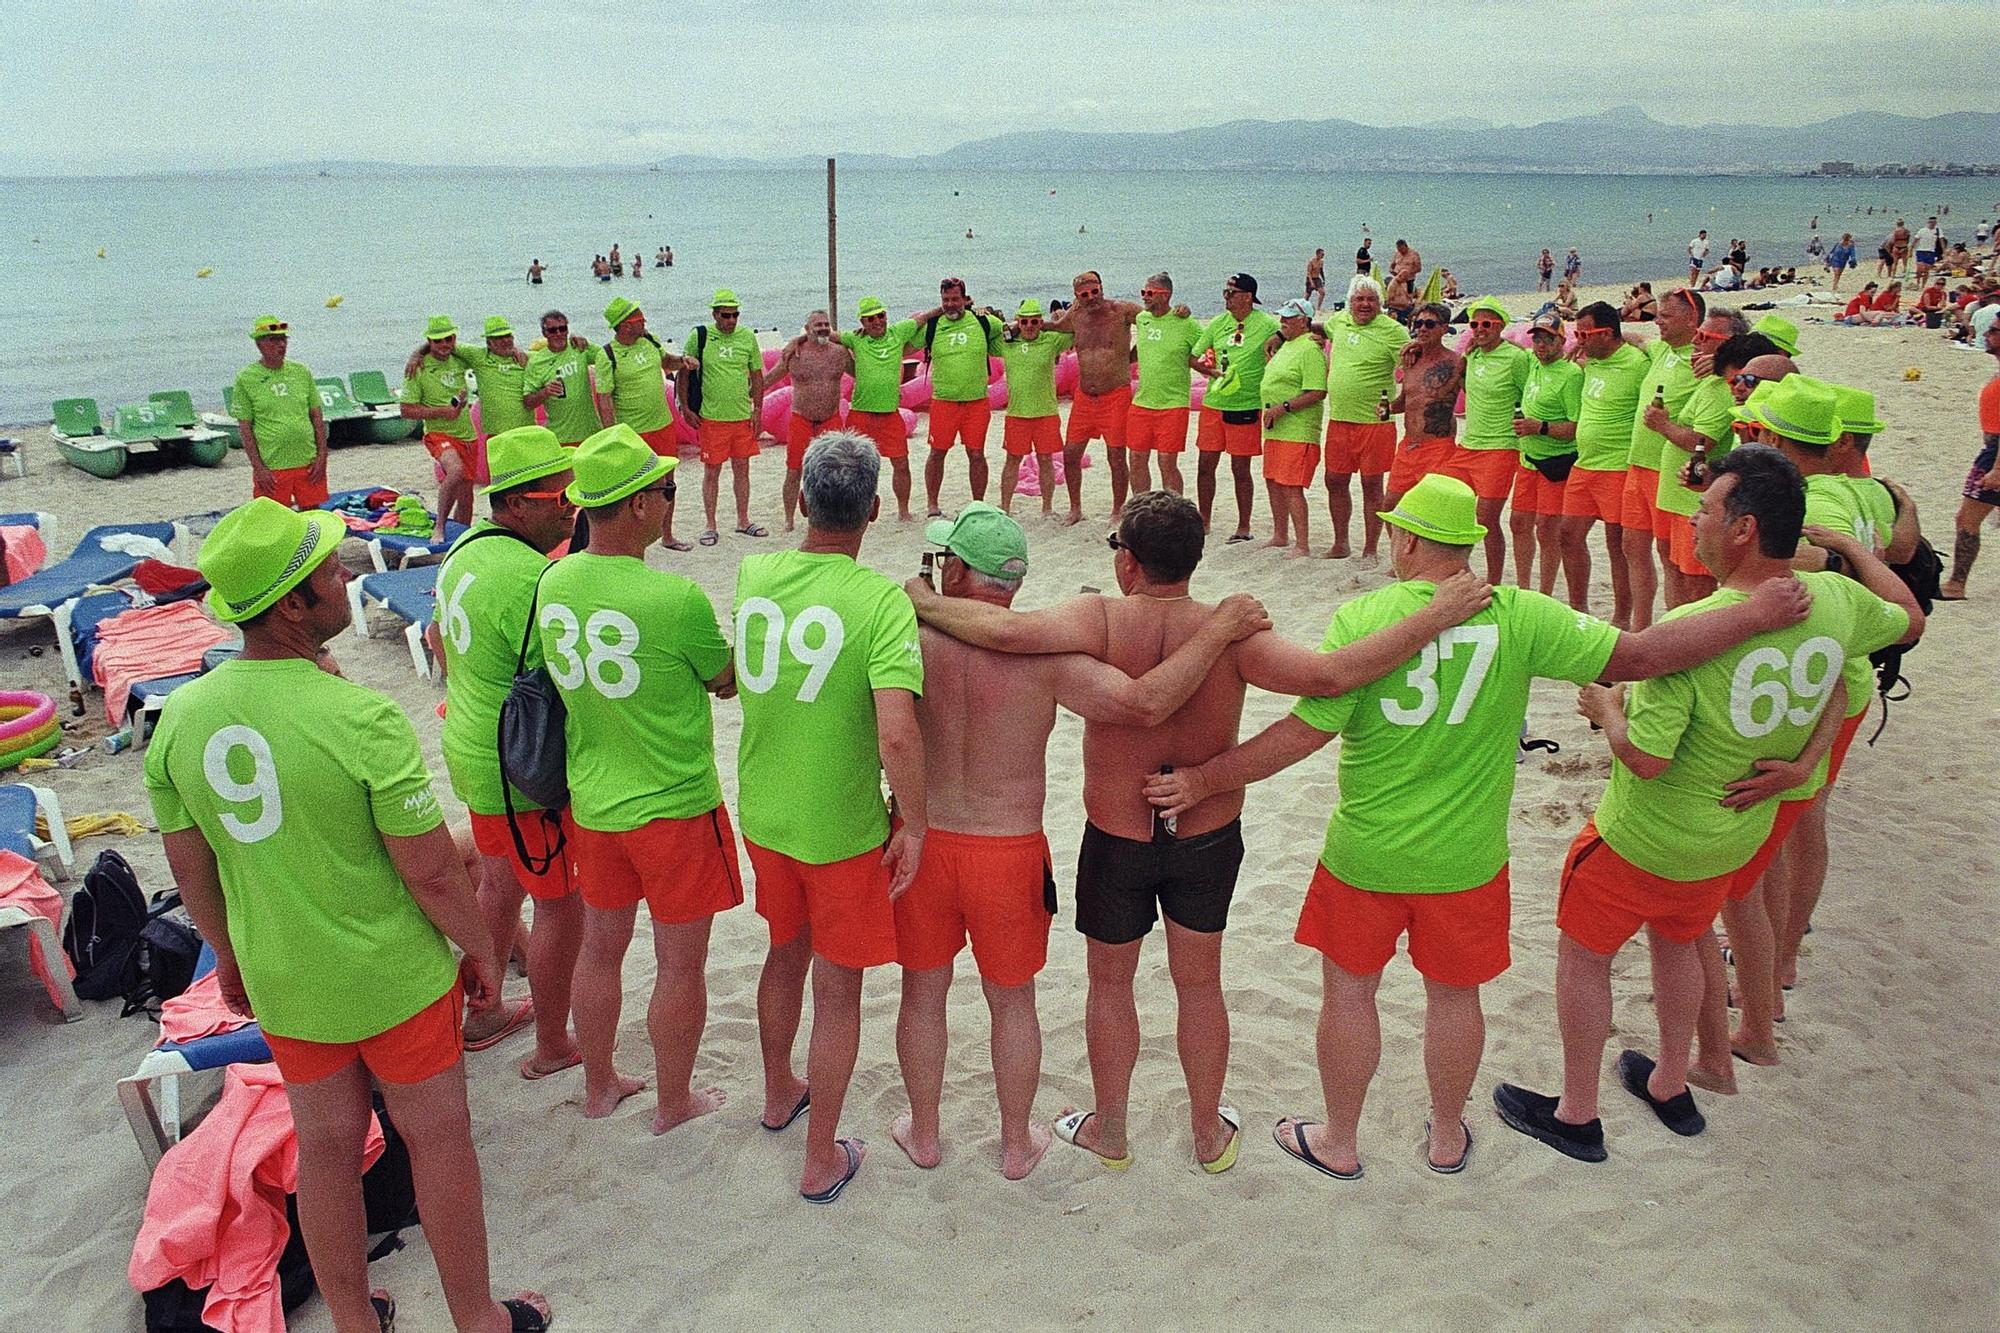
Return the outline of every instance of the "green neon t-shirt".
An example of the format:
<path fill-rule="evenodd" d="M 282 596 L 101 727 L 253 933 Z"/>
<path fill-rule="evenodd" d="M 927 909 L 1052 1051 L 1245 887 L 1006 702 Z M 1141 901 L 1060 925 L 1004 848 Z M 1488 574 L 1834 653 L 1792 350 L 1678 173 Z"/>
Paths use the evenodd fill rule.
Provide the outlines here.
<path fill-rule="evenodd" d="M 971 402 L 986 398 L 989 380 L 989 356 L 1000 356 L 1005 323 L 994 317 L 967 311 L 954 319 L 940 315 L 936 321 L 935 335 L 929 344 L 933 398 L 949 402 Z M 916 336 L 920 341 L 925 335 L 921 327 Z"/>
<path fill-rule="evenodd" d="M 1261 377 L 1260 390 L 1262 406 L 1266 408 L 1277 406 L 1307 391 L 1324 390 L 1328 381 L 1325 352 L 1309 334 L 1285 342 L 1270 358 Z M 1263 438 L 1270 440 L 1318 444 L 1324 416 L 1325 399 L 1321 399 L 1309 406 L 1285 413 L 1273 424 L 1263 428 Z"/>
<path fill-rule="evenodd" d="M 1265 370 L 1267 341 L 1280 332 L 1279 321 L 1266 312 L 1255 308 L 1241 322 L 1225 310 L 1207 323 L 1194 349 L 1195 357 L 1213 349 L 1219 373 L 1205 391 L 1204 407 L 1218 411 L 1249 411 L 1261 408 L 1261 381 Z"/>
<path fill-rule="evenodd" d="M 511 357 L 500 357 L 481 347 L 460 346 L 454 350 L 454 358 L 464 363 L 472 374 L 480 408 L 480 425 L 484 433 L 489 436 L 524 425 L 534 424 L 533 413 L 522 402 L 526 370 Z"/>
<path fill-rule="evenodd" d="M 561 382 L 563 393 L 547 399 L 544 404 L 548 426 L 564 445 L 578 444 L 602 428 L 591 388 L 590 369 L 602 366 L 602 353 L 600 348 L 580 349 L 571 344 L 559 353 L 543 348 L 531 353 L 525 375 L 524 392 L 537 392 L 552 382 Z"/>
<path fill-rule="evenodd" d="M 229 662 L 177 689 L 167 703 L 145 761 L 145 782 L 160 831 L 198 830 L 214 853 L 228 916 L 229 940 L 256 1016 L 266 1030 L 284 1037 L 327 1043 L 357 1042 L 401 1023 L 443 996 L 457 979 L 454 954 L 403 883 L 382 839 L 418 836 L 444 822 L 412 725 L 394 701 L 296 658 Z"/>
<path fill-rule="evenodd" d="M 435 620 L 446 666 L 446 707 L 440 746 L 453 789 L 471 813 L 496 816 L 505 812 L 496 740 L 501 706 L 510 691 L 537 578 L 547 566 L 547 557 L 525 541 L 508 534 L 468 540 L 480 532 L 505 532 L 490 520 L 482 519 L 454 546 L 438 570 Z M 525 666 L 532 668 L 542 663 L 539 641 L 529 639 Z M 517 789 L 511 794 L 515 810 L 538 808 Z"/>
<path fill-rule="evenodd" d="M 684 577 L 649 568 L 639 559 L 578 553 L 563 557 L 543 580 L 537 622 L 542 657 L 567 709 L 565 729 L 572 816 L 580 827 L 603 832 L 627 832 L 654 820 L 691 818 L 717 808 L 722 799 L 714 753 L 711 707 L 705 683 L 720 675 L 730 660 L 713 608 L 699 587 Z"/>
<path fill-rule="evenodd" d="M 919 336 L 920 328 L 916 321 L 906 319 L 890 323 L 881 337 L 871 338 L 858 330 L 841 332 L 838 339 L 853 353 L 855 369 L 850 411 L 883 414 L 899 411 L 905 348 Z"/>
<path fill-rule="evenodd" d="M 1710 460 L 1718 459 L 1735 447 L 1736 437 L 1732 429 L 1734 401 L 1728 382 L 1712 375 L 1696 379 L 1692 391 L 1671 414 L 1675 423 L 1695 430 L 1711 441 L 1706 453 Z M 1700 494 L 1680 484 L 1678 475 L 1693 455 L 1662 436 L 1659 464 L 1660 476 L 1656 493 L 1657 505 L 1665 512 L 1690 517 L 1698 511 Z"/>
<path fill-rule="evenodd" d="M 1503 338 L 1491 352 L 1472 347 L 1465 355 L 1465 426 L 1461 444 L 1470 450 L 1517 450 L 1520 443 L 1513 430 L 1514 414 L 1535 358 L 1530 352 Z"/>
<path fill-rule="evenodd" d="M 628 345 L 612 340 L 602 346 L 603 359 L 599 364 L 599 385 L 611 400 L 615 422 L 626 425 L 643 434 L 658 430 L 672 424 L 672 415 L 666 403 L 662 348 L 649 334 Z"/>
<path fill-rule="evenodd" d="M 1885 486 L 1871 477 L 1844 477 L 1855 500 L 1857 514 L 1855 536 L 1875 554 L 1879 555 L 1892 539 L 1896 516 L 1895 502 Z"/>
<path fill-rule="evenodd" d="M 1581 367 L 1564 357 L 1545 364 L 1532 356 L 1522 390 L 1522 412 L 1529 418 L 1547 423 L 1575 421 L 1581 406 L 1583 375 Z M 1557 457 L 1576 451 L 1574 442 L 1537 434 L 1519 437 L 1517 445 L 1524 460 Z"/>
<path fill-rule="evenodd" d="M 752 370 L 762 370 L 762 354 L 754 333 L 740 326 L 727 336 L 710 326 L 702 343 L 701 418 L 718 422 L 749 421 L 752 415 L 750 380 Z M 696 331 L 692 331 L 684 346 L 691 354 L 697 344 Z"/>
<path fill-rule="evenodd" d="M 1377 409 L 1383 395 L 1395 396 L 1394 374 L 1401 349 L 1410 340 L 1406 328 L 1386 314 L 1379 314 L 1364 325 L 1356 322 L 1344 309 L 1323 322 L 1330 347 L 1328 415 L 1333 422 L 1371 424 L 1378 422 Z"/>
<path fill-rule="evenodd" d="M 1662 470 L 1663 449 L 1668 445 L 1665 437 L 1645 426 L 1642 418 L 1646 409 L 1655 401 L 1656 393 L 1662 393 L 1670 417 L 1683 410 L 1696 385 L 1690 359 L 1690 347 L 1672 348 L 1662 337 L 1645 345 L 1649 366 L 1640 383 L 1640 394 L 1635 413 L 1628 465 Z"/>
<path fill-rule="evenodd" d="M 1158 317 L 1143 310 L 1136 316 L 1135 335 L 1138 381 L 1132 401 L 1133 406 L 1150 409 L 1188 408 L 1191 398 L 1191 357 L 1204 332 L 1200 322 L 1170 313 Z"/>
<path fill-rule="evenodd" d="M 829 864 L 881 847 L 890 833 L 881 787 L 874 690 L 900 689 L 922 694 L 923 666 L 913 605 L 901 587 L 844 555 L 793 551 L 748 556 L 739 564 L 734 603 L 736 677 L 743 715 L 738 764 L 740 822 L 746 840 L 809 864 Z"/>
<path fill-rule="evenodd" d="M 1772 830 L 1778 801 L 1766 801 L 1743 812 L 1721 806 L 1725 785 L 1751 774 L 1757 758 L 1795 759 L 1803 749 L 1843 665 L 1902 638 L 1909 626 L 1906 614 L 1840 574 L 1801 574 L 1813 593 L 1811 611 L 1801 624 L 1767 632 L 1683 672 L 1633 684 L 1625 702 L 1631 744 L 1671 763 L 1658 777 L 1644 782 L 1615 760 L 1609 785 L 1594 817 L 1598 831 L 1618 855 L 1652 874 L 1678 881 L 1700 880 L 1732 872 L 1748 861 Z M 1741 602 L 1747 594 L 1727 588 L 1665 613 L 1665 621 Z"/>
<path fill-rule="evenodd" d="M 423 357 L 416 375 L 405 377 L 400 397 L 402 403 L 430 407 L 447 407 L 456 399 L 465 399 L 469 393 L 465 363 L 455 357 L 440 360 L 427 354 Z M 453 419 L 426 419 L 420 423 L 425 434 L 439 434 L 466 441 L 476 439 L 469 408 Z"/>
<path fill-rule="evenodd" d="M 1887 492 L 1870 479 L 1856 479 L 1837 474 L 1814 474 L 1805 477 L 1805 524 L 1821 526 L 1853 535 L 1878 555 L 1887 532 L 1878 536 L 1873 519 L 1864 507 L 1857 481 L 1864 480 L 1886 500 Z M 1872 667 L 1864 653 L 1847 661 L 1843 669 L 1849 696 L 1844 716 L 1851 717 L 1865 710 L 1872 694 Z M 1893 528 L 1893 508 L 1889 506 L 1889 524 Z"/>
<path fill-rule="evenodd" d="M 1639 385 L 1651 364 L 1643 351 L 1622 342 L 1609 357 L 1584 361 L 1581 405 L 1577 418 L 1577 466 L 1594 471 L 1620 471 L 1628 466 L 1632 432 L 1639 399 Z"/>
<path fill-rule="evenodd" d="M 1029 418 L 1053 416 L 1058 412 L 1053 366 L 1057 358 L 1074 343 L 1070 334 L 1043 330 L 1032 340 L 1018 338 L 1002 342 L 1000 352 L 1004 364 L 1008 394 L 1006 417 Z"/>
<path fill-rule="evenodd" d="M 233 385 L 238 421 L 253 427 L 259 455 L 267 468 L 278 470 L 310 466 L 317 454 L 317 443 L 310 414 L 320 403 L 310 370 L 299 362 L 287 361 L 273 372 L 258 361 L 240 371 Z"/>
<path fill-rule="evenodd" d="M 1514 759 L 1532 680 L 1539 676 L 1584 683 L 1601 675 L 1618 640 L 1618 630 L 1537 592 L 1496 586 L 1491 605 L 1428 645 L 1403 668 L 1341 697 L 1301 699 L 1293 712 L 1313 728 L 1343 735 L 1338 774 L 1339 802 L 1330 821 L 1321 861 L 1331 875 L 1366 891 L 1403 893 L 1450 893 L 1478 887 L 1492 879 L 1509 860 L 1507 829 L 1516 769 Z M 1436 588 L 1429 582 L 1400 582 L 1348 601 L 1337 610 L 1320 649 L 1333 652 L 1428 606 Z"/>

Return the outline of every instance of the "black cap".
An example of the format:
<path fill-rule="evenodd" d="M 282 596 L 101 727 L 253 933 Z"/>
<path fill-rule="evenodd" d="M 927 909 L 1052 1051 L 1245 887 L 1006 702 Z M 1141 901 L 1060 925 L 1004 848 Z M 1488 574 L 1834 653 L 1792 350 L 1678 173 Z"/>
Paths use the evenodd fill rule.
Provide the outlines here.
<path fill-rule="evenodd" d="M 1258 288 L 1258 282 L 1254 277 L 1246 273 L 1237 273 L 1230 276 L 1226 281 L 1228 285 L 1232 286 L 1237 290 L 1251 295 L 1254 303 L 1260 303 L 1257 298 Z"/>

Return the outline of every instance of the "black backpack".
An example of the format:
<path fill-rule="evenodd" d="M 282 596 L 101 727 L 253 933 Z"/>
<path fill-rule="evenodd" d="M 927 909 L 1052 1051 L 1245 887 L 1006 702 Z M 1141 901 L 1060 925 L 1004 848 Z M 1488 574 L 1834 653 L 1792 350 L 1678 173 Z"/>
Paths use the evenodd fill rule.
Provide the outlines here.
<path fill-rule="evenodd" d="M 693 358 L 697 363 L 697 369 L 688 373 L 688 386 L 682 406 L 692 414 L 699 416 L 702 400 L 702 380 L 699 365 L 704 355 L 708 332 L 708 325 L 700 325 L 693 331 L 692 344 L 694 349 Z M 606 343 L 606 351 L 615 375 L 615 340 Z M 653 343 L 656 349 L 664 356 L 664 350 L 657 338 L 648 333 L 643 338 Z"/>
<path fill-rule="evenodd" d="M 547 569 L 537 579 L 513 680 L 499 714 L 497 741 L 504 809 L 518 856 L 531 873 L 544 874 L 563 852 L 566 841 L 556 812 L 569 804 L 566 746 L 566 706 L 546 664 L 530 670 L 525 667 L 526 651 L 536 632 L 540 582 Z M 511 792 L 515 787 L 544 808 L 538 814 L 548 828 L 550 851 L 545 857 L 531 856 L 520 828 L 521 815 L 512 807 Z"/>
<path fill-rule="evenodd" d="M 193 981 L 204 938 L 182 910 L 182 897 L 177 890 L 155 894 L 140 936 L 135 980 L 125 993 L 121 1017 L 141 1012 L 157 1017 L 161 1003 L 186 991 Z"/>
<path fill-rule="evenodd" d="M 86 873 L 82 886 L 73 895 L 63 937 L 64 950 L 76 970 L 73 989 L 80 998 L 91 1000 L 123 999 L 139 980 L 141 935 L 149 922 L 148 905 L 135 874 L 123 856 L 115 850 L 104 850 Z"/>
<path fill-rule="evenodd" d="M 1903 582 L 1922 611 L 1928 616 L 1939 596 L 1944 565 L 1941 558 L 1926 538 L 1920 537 L 1909 561 L 1889 567 Z M 1890 645 L 1871 654 L 1869 658 L 1877 673 L 1877 690 L 1883 702 L 1883 716 L 1868 742 L 1872 746 L 1886 727 L 1889 703 L 1910 697 L 1911 685 L 1901 669 L 1904 655 L 1919 642 L 1920 638 L 1910 643 Z"/>

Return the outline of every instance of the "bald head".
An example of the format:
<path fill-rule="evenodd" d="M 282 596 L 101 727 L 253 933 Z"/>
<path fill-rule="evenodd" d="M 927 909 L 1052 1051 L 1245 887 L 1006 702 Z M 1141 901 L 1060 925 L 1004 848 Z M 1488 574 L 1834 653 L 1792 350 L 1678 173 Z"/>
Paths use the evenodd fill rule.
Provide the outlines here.
<path fill-rule="evenodd" d="M 1774 353 L 1756 356 L 1743 366 L 1743 372 L 1755 376 L 1758 382 L 1774 382 L 1795 373 L 1797 368 L 1791 357 L 1781 354 Z"/>

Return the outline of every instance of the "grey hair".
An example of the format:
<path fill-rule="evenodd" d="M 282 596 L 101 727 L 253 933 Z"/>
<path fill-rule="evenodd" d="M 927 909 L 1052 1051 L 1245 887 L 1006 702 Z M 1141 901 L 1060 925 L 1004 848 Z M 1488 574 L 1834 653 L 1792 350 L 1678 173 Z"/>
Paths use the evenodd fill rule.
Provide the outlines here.
<path fill-rule="evenodd" d="M 1170 275 L 1163 270 L 1150 276 L 1146 281 L 1150 286 L 1171 293 L 1174 287 L 1173 281 Z"/>
<path fill-rule="evenodd" d="M 1452 313 L 1448 305 L 1438 302 L 1426 302 L 1416 306 L 1412 313 L 1412 318 L 1420 314 L 1430 314 L 1436 316 L 1448 326 L 1451 321 Z"/>
<path fill-rule="evenodd" d="M 1745 315 L 1737 309 L 1718 306 L 1711 306 L 1706 313 L 1706 318 L 1723 320 L 1728 328 L 1731 337 L 1745 334 L 1750 331 L 1750 324 Z"/>
<path fill-rule="evenodd" d="M 1005 595 L 1011 595 L 1018 591 L 1023 581 L 1024 576 L 1007 577 L 987 574 L 968 565 L 966 569 L 966 574 L 975 587 Z"/>
<path fill-rule="evenodd" d="M 802 465 L 801 486 L 810 524 L 832 531 L 849 532 L 866 527 L 878 489 L 880 457 L 873 442 L 865 436 L 846 430 L 823 434 L 808 448 Z"/>
<path fill-rule="evenodd" d="M 1379 303 L 1385 298 L 1381 284 L 1367 274 L 1358 273 L 1350 279 L 1347 290 L 1346 301 L 1351 304 L 1357 294 L 1364 291 L 1373 293 Z"/>

